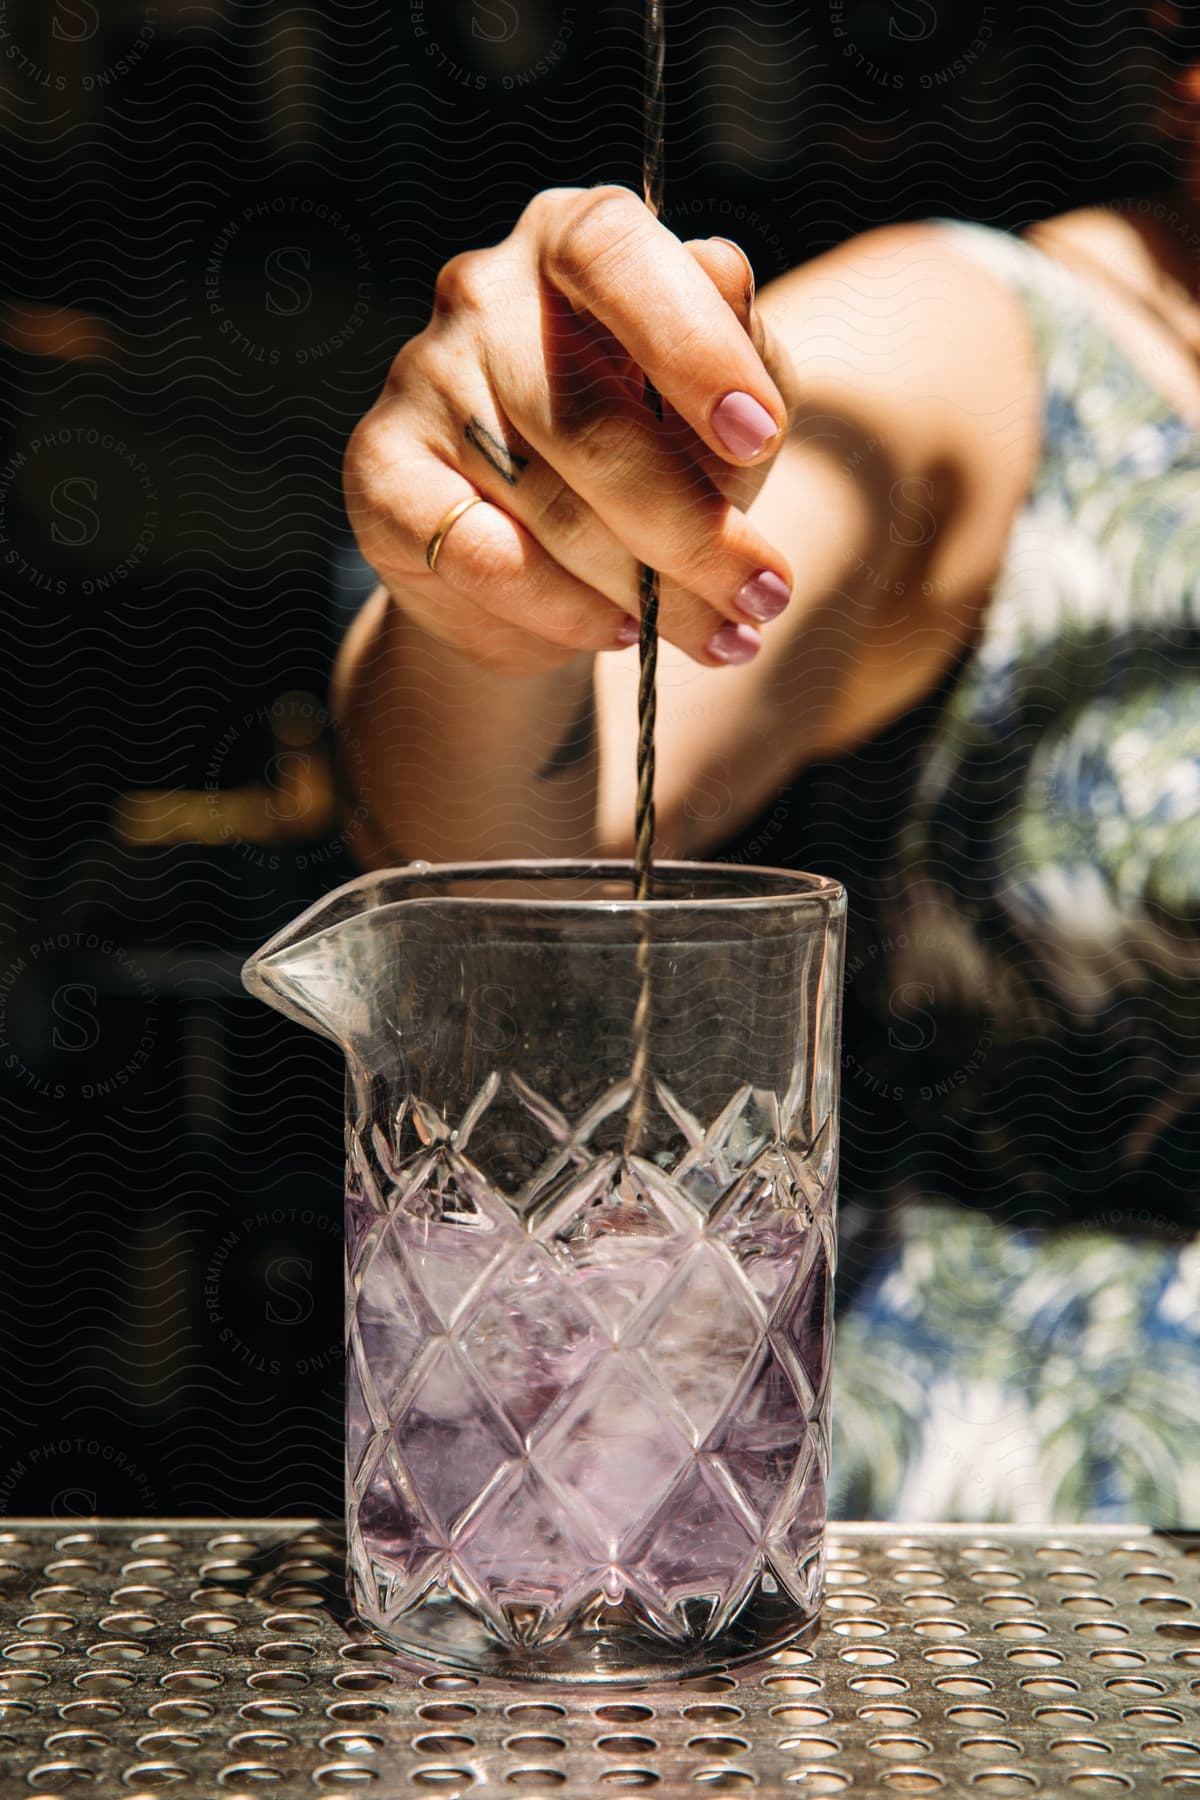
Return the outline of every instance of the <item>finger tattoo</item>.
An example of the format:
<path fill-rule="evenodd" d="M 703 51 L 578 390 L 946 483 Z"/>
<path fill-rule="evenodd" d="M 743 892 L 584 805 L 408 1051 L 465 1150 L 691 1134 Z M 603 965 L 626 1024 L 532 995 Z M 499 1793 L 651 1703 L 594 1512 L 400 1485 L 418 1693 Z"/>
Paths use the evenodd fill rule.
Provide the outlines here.
<path fill-rule="evenodd" d="M 527 466 L 529 459 L 509 449 L 505 443 L 488 429 L 480 419 L 472 415 L 465 429 L 465 437 L 486 459 L 508 485 L 515 486 L 521 474 Z"/>

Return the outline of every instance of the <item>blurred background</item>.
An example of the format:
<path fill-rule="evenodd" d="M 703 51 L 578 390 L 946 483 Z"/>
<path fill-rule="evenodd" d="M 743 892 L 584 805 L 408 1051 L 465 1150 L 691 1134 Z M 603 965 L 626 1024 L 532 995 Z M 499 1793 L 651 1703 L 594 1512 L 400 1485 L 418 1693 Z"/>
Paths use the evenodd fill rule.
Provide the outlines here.
<path fill-rule="evenodd" d="M 4 1253 L 0 1282 L 0 1513 L 341 1511 L 341 1070 L 335 1051 L 245 997 L 238 975 L 244 956 L 311 900 L 354 874 L 355 817 L 338 814 L 337 772 L 356 752 L 331 729 L 325 695 L 335 645 L 373 583 L 349 539 L 340 492 L 340 452 L 403 340 L 424 323 L 436 268 L 458 249 L 498 239 L 539 187 L 617 180 L 640 187 L 640 7 L 626 0 L 0 0 L 0 202 L 6 250 L 0 281 L 0 1094 L 4 1123 Z M 1162 172 L 1149 114 L 1156 72 L 1140 9 L 1101 0 L 976 4 L 966 0 L 669 0 L 666 223 L 683 237 L 721 233 L 746 247 L 761 283 L 856 231 L 894 219 L 953 214 L 1013 229 L 1082 201 L 1153 194 Z M 851 1199 L 874 1179 L 847 1113 L 844 1184 Z"/>

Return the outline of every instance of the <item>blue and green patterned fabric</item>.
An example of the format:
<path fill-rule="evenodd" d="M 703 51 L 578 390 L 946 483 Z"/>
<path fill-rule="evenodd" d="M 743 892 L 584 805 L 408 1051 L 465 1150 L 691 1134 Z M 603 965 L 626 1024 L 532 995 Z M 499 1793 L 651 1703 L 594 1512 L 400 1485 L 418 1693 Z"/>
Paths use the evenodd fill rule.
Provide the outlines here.
<path fill-rule="evenodd" d="M 842 1516 L 1043 1521 L 1136 1518 L 1164 1525 L 1200 1524 L 1200 807 L 1200 431 L 1180 417 L 1104 331 L 1079 280 L 1030 244 L 978 226 L 938 226 L 1020 295 L 1035 339 L 1044 401 L 1040 465 L 971 649 L 929 700 L 857 753 L 800 774 L 789 790 L 790 835 L 758 859 L 823 870 L 845 880 L 851 904 L 843 1062 L 843 1232 L 834 1408 L 833 1513 Z"/>
<path fill-rule="evenodd" d="M 930 1201 L 903 1210 L 899 1240 L 857 1302 L 838 1316 L 836 1330 L 831 1511 L 834 1517 L 1017 1522 L 1135 1520 L 1167 1525 L 1194 1524 L 1200 1516 L 1200 1241 L 1168 1246 L 1092 1228 L 1049 1233 L 1008 1228 L 976 1212 Z"/>

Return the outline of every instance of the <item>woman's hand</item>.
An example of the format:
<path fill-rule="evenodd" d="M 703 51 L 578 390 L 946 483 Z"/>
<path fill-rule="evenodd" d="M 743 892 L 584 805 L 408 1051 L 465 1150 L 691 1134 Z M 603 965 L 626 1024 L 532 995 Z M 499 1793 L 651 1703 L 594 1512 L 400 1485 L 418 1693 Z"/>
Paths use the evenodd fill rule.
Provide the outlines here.
<path fill-rule="evenodd" d="M 346 465 L 346 498 L 360 547 L 405 615 L 483 668 L 518 676 L 557 668 L 582 651 L 616 650 L 636 640 L 640 566 L 647 562 L 660 572 L 660 634 L 704 666 L 748 662 L 761 646 L 761 624 L 784 610 L 792 586 L 789 566 L 727 495 L 747 501 L 783 441 L 787 409 L 763 359 L 749 264 L 738 248 L 719 238 L 681 244 L 628 189 L 602 188 L 545 190 L 529 204 L 511 235 L 496 247 L 455 256 L 439 273 L 431 323 L 398 354 L 380 398 L 351 438 Z M 473 492 L 492 503 L 469 509 L 447 534 L 431 574 L 425 548 L 450 507 Z M 661 422 L 643 399 L 643 370 L 664 398 Z"/>

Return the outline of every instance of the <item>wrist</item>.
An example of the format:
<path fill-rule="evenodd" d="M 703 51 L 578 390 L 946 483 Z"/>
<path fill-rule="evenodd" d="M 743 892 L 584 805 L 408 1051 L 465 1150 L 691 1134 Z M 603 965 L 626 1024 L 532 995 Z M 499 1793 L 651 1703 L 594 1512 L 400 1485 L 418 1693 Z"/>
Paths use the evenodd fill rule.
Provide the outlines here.
<path fill-rule="evenodd" d="M 414 605 L 402 594 L 383 588 L 378 593 L 379 627 L 393 662 L 418 666 L 427 681 L 453 685 L 452 691 L 461 696 L 513 693 L 540 696 L 591 673 L 597 652 L 554 645 L 517 625 L 472 605 L 467 616 L 436 611 L 436 603 Z"/>

